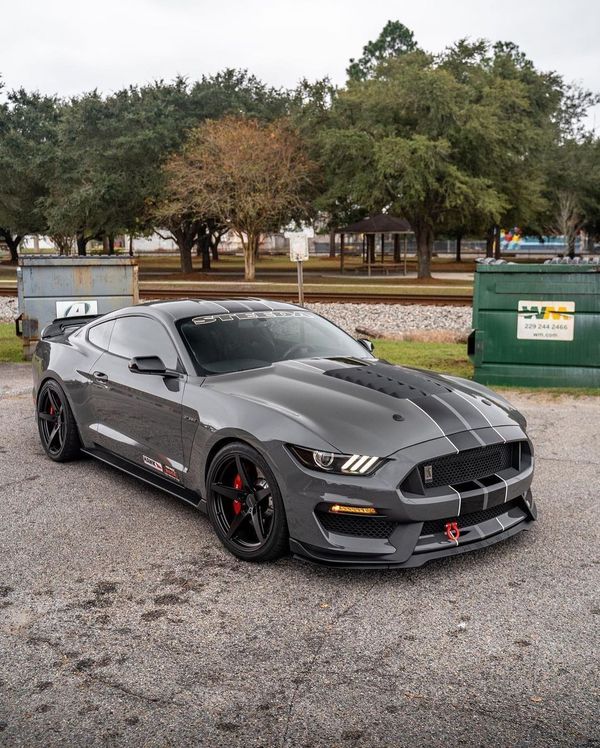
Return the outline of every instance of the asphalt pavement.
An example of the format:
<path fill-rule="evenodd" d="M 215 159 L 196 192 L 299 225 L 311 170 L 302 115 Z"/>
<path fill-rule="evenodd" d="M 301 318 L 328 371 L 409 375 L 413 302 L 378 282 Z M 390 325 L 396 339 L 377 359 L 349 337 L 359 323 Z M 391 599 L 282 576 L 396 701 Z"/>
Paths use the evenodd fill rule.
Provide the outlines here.
<path fill-rule="evenodd" d="M 33 418 L 29 369 L 21 365 L 0 366 L 0 746 L 343 746 L 600 746 L 600 445 L 600 399 L 516 395 L 511 399 L 527 413 L 538 460 L 534 487 L 540 518 L 532 530 L 491 548 L 408 571 L 342 571 L 314 567 L 288 558 L 267 566 L 238 562 L 218 544 L 207 519 L 182 503 L 90 459 L 59 466 L 44 457 Z"/>

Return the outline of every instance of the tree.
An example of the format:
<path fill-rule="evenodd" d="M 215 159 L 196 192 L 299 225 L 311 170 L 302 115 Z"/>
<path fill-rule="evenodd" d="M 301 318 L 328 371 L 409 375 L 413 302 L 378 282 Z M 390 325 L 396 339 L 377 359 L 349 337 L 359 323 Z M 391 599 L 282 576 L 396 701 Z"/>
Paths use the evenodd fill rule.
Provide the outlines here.
<path fill-rule="evenodd" d="M 213 76 L 203 76 L 201 80 L 191 84 L 179 77 L 174 84 L 156 83 L 135 91 L 140 98 L 144 119 L 156 123 L 153 128 L 155 140 L 150 149 L 155 155 L 143 181 L 148 186 L 145 201 L 147 210 L 143 213 L 145 230 L 151 230 L 157 220 L 165 220 L 161 227 L 167 229 L 179 247 L 182 272 L 192 272 L 192 251 L 195 244 L 203 258 L 203 269 L 209 269 L 211 259 L 218 260 L 218 245 L 223 232 L 221 222 L 213 215 L 204 215 L 198 220 L 190 215 L 184 206 L 171 209 L 174 197 L 169 185 L 165 183 L 162 167 L 169 157 L 181 149 L 189 132 L 207 119 L 243 113 L 266 122 L 278 117 L 288 109 L 290 99 L 287 92 L 266 85 L 244 70 L 227 69 Z"/>
<path fill-rule="evenodd" d="M 141 234 L 153 232 L 156 215 L 148 207 L 158 204 L 163 186 L 161 167 L 169 155 L 181 148 L 188 132 L 208 117 L 218 117 L 230 112 L 249 112 L 262 118 L 274 118 L 288 106 L 285 92 L 267 86 L 245 71 L 227 70 L 191 84 L 181 76 L 170 82 L 158 81 L 142 87 L 133 86 L 106 97 L 95 91 L 73 98 L 65 109 L 58 132 L 60 150 L 50 180 L 50 193 L 44 205 L 52 233 L 76 235 L 79 252 L 84 254 L 87 242 L 93 238 L 103 240 L 109 252 L 117 233 Z M 184 272 L 192 272 L 191 252 L 198 239 L 197 233 L 190 238 L 191 228 L 181 213 L 158 228 L 166 230 L 178 244 Z M 211 231 L 209 235 L 211 254 L 215 256 L 218 244 L 217 234 Z"/>
<path fill-rule="evenodd" d="M 554 148 L 548 163 L 548 208 L 545 225 L 551 231 L 564 236 L 567 253 L 574 257 L 576 240 L 581 231 L 586 231 L 592 244 L 600 232 L 600 140 L 590 134 L 577 139 L 572 137 L 565 139 Z"/>
<path fill-rule="evenodd" d="M 345 89 L 334 92 L 329 108 L 322 108 L 317 131 L 310 141 L 317 151 L 326 187 L 323 196 L 329 204 L 363 212 L 391 211 L 410 220 L 417 237 L 419 276 L 428 277 L 434 235 L 444 232 L 458 237 L 471 232 L 497 234 L 500 222 L 538 228 L 547 206 L 546 185 L 546 153 L 559 136 L 561 116 L 572 118 L 585 109 L 585 96 L 573 95 L 570 117 L 563 113 L 566 86 L 556 73 L 540 73 L 518 48 L 509 43 L 470 42 L 463 40 L 436 57 L 417 50 L 376 55 L 368 73 L 352 76 Z M 309 116 L 314 116 L 315 106 L 309 108 Z"/>
<path fill-rule="evenodd" d="M 319 146 L 337 174 L 326 174 L 325 180 L 329 187 L 344 194 L 347 205 L 358 206 L 365 212 L 388 210 L 408 219 L 416 233 L 419 277 L 428 277 L 434 236 L 455 211 L 480 211 L 497 221 L 503 207 L 502 200 L 485 176 L 462 163 L 458 155 L 465 133 L 490 129 L 482 112 L 470 104 L 468 85 L 456 80 L 450 71 L 444 70 L 431 55 L 416 51 L 382 61 L 371 77 L 365 80 L 352 81 L 334 99 L 328 120 L 318 138 Z"/>
<path fill-rule="evenodd" d="M 358 178 L 357 169 L 361 168 L 361 154 L 367 167 L 370 156 L 362 151 L 360 134 L 348 134 L 352 141 L 347 143 L 347 150 L 354 154 L 354 158 L 347 158 L 346 149 L 339 149 L 337 139 L 341 135 L 332 119 L 332 108 L 340 91 L 326 78 L 312 83 L 305 80 L 301 81 L 295 92 L 292 107 L 292 120 L 307 145 L 309 156 L 317 165 L 319 178 L 315 185 L 317 189 L 313 202 L 313 217 L 320 227 L 330 231 L 330 257 L 335 257 L 335 229 L 363 218 L 367 209 L 356 201 L 356 194 L 349 195 L 348 182 Z M 372 186 L 369 179 L 365 192 L 370 196 Z"/>
<path fill-rule="evenodd" d="M 399 21 L 388 21 L 376 41 L 370 41 L 364 46 L 362 56 L 357 60 L 352 58 L 346 72 L 350 80 L 363 80 L 373 75 L 378 65 L 381 61 L 415 51 L 417 47 L 413 32 Z"/>
<path fill-rule="evenodd" d="M 169 159 L 164 168 L 166 183 L 165 199 L 159 208 L 165 215 L 188 214 L 202 221 L 204 216 L 210 216 L 225 225 L 239 237 L 244 250 L 246 280 L 255 280 L 255 262 L 261 237 L 265 233 L 277 230 L 294 219 L 300 219 L 307 213 L 314 169 L 297 134 L 285 119 L 262 125 L 258 120 L 230 116 L 219 120 L 209 120 L 191 132 L 183 150 Z"/>
<path fill-rule="evenodd" d="M 28 93 L 22 89 L 8 93 L 6 102 L 0 105 L 0 238 L 8 245 L 12 262 L 16 262 L 18 258 L 18 248 L 23 236 L 29 233 L 42 233 L 48 228 L 42 205 L 47 192 L 47 175 L 52 161 L 56 154 L 56 142 L 55 135 L 60 103 L 56 98 L 34 93 Z"/>

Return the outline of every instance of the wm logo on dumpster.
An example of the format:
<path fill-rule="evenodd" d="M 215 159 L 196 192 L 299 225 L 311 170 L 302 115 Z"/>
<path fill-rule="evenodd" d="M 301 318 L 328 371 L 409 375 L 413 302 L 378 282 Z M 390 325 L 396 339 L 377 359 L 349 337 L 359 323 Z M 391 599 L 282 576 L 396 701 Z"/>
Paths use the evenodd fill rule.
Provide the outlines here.
<path fill-rule="evenodd" d="M 558 302 L 555 304 L 547 304 L 543 302 L 533 303 L 530 307 L 531 302 L 520 301 L 518 311 L 520 315 L 527 319 L 546 320 L 567 320 L 571 319 L 574 312 L 574 302 Z"/>
<path fill-rule="evenodd" d="M 575 301 L 557 301 L 519 300 L 517 315 L 517 339 L 548 341 L 572 341 L 574 337 Z"/>

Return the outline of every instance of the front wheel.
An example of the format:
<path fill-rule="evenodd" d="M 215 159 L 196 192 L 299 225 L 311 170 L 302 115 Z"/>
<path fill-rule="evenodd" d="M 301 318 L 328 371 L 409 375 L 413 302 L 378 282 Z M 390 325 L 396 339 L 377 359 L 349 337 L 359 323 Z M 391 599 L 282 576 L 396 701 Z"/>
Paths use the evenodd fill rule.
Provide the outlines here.
<path fill-rule="evenodd" d="M 80 452 L 80 441 L 77 426 L 67 399 L 61 387 L 55 381 L 47 380 L 41 388 L 37 400 L 37 420 L 39 433 L 42 444 L 47 455 L 56 462 L 63 462 L 71 460 L 79 456 Z"/>
<path fill-rule="evenodd" d="M 207 478 L 207 502 L 208 514 L 214 529 L 224 546 L 237 557 L 250 561 L 268 561 L 281 557 L 288 550 L 288 530 L 282 498 L 275 478 L 267 463 L 257 451 L 245 444 L 236 442 L 226 446 L 217 453 L 210 466 Z"/>

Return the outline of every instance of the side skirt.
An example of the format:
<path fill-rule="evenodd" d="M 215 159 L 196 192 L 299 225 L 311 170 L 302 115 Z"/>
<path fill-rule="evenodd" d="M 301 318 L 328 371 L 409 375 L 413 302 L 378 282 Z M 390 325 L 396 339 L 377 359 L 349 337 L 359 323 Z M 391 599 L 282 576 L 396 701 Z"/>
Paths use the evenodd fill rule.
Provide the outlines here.
<path fill-rule="evenodd" d="M 81 449 L 82 452 L 119 470 L 182 500 L 191 505 L 197 508 L 202 498 L 195 492 L 182 486 L 176 484 L 130 461 L 104 449 L 97 447 L 88 449 Z"/>

